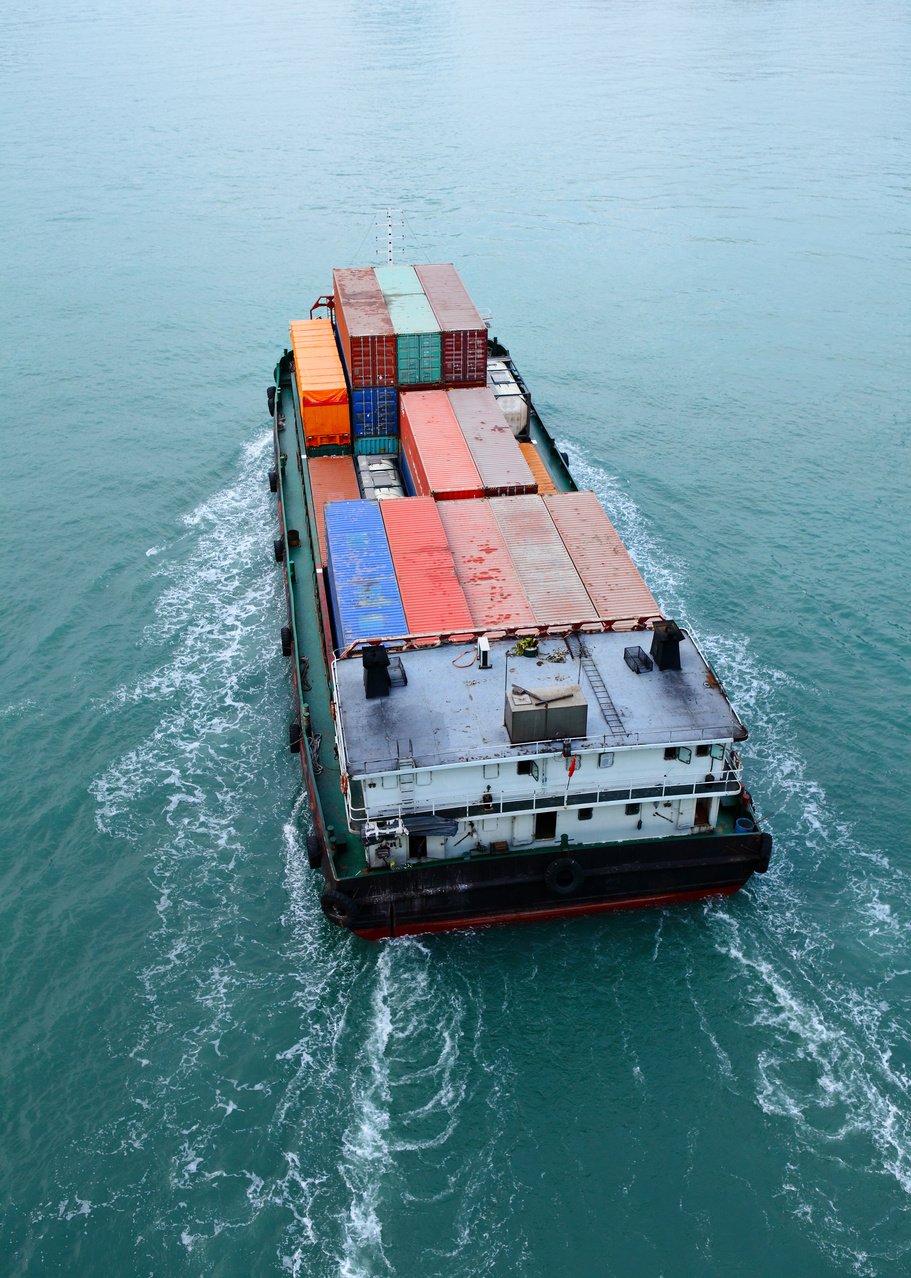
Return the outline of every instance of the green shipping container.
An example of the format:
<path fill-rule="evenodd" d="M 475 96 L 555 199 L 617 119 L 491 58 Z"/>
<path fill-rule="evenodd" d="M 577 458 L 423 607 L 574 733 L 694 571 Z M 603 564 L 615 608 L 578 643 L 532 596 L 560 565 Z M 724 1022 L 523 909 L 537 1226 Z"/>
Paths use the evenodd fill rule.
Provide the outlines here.
<path fill-rule="evenodd" d="M 398 437 L 364 437 L 354 439 L 354 455 L 398 454 L 399 442 Z"/>
<path fill-rule="evenodd" d="M 381 290 L 388 303 L 389 296 L 424 295 L 424 289 L 413 266 L 407 265 L 386 265 L 374 267 L 374 272 Z"/>
<path fill-rule="evenodd" d="M 385 298 L 397 341 L 397 382 L 399 386 L 429 386 L 442 384 L 442 345 L 440 329 L 429 303 L 424 295 L 404 295 Z"/>

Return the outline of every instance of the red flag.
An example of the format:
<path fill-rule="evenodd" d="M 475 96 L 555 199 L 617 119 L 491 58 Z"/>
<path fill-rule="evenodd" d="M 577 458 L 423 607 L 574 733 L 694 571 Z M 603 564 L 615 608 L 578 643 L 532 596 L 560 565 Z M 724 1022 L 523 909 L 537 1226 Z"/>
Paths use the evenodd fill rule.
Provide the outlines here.
<path fill-rule="evenodd" d="M 578 761 L 578 756 L 573 756 L 569 767 L 568 774 L 569 779 L 571 779 L 573 775 L 577 765 Z"/>

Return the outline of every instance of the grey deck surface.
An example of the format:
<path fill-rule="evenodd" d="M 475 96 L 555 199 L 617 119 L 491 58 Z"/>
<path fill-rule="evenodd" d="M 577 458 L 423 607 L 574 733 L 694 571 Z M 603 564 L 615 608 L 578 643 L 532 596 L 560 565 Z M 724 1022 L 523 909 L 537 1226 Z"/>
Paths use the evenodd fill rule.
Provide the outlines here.
<path fill-rule="evenodd" d="M 586 743 L 607 748 L 652 743 L 736 739 L 746 734 L 689 636 L 680 645 L 682 671 L 634 674 L 624 662 L 624 648 L 640 644 L 647 653 L 651 633 L 602 633 L 582 637 L 594 667 L 610 695 L 607 704 L 590 679 L 588 661 L 580 663 L 577 638 L 541 640 L 539 658 L 507 657 L 510 642 L 491 643 L 492 669 L 480 670 L 476 663 L 462 670 L 452 662 L 469 660 L 474 649 L 450 645 L 401 653 L 408 687 L 394 687 L 387 698 L 365 699 L 362 662 L 358 656 L 335 663 L 337 698 L 351 775 L 393 770 L 410 756 L 418 767 L 539 753 L 538 745 L 511 746 L 504 722 L 505 689 L 511 682 L 532 689 L 579 683 L 589 704 Z M 560 652 L 566 657 L 562 665 L 544 659 Z M 611 701 L 617 716 L 609 714 Z"/>

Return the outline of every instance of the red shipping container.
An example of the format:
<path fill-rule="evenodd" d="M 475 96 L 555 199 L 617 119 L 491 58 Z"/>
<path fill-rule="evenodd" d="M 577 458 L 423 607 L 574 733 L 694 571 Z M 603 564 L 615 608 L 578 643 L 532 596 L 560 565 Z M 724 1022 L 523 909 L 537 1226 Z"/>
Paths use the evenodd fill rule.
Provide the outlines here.
<path fill-rule="evenodd" d="M 483 483 L 487 496 L 537 493 L 536 481 L 510 427 L 491 390 L 486 387 L 468 389 L 456 389 L 449 392 L 449 400 Z"/>
<path fill-rule="evenodd" d="M 614 622 L 662 617 L 661 611 L 594 492 L 566 492 L 547 496 L 543 500 L 580 577 L 602 620 Z"/>
<path fill-rule="evenodd" d="M 397 375 L 396 338 L 384 297 L 372 268 L 351 268 L 333 270 L 333 283 L 335 303 L 335 320 L 352 388 L 395 386 Z"/>
<path fill-rule="evenodd" d="M 489 502 L 539 625 L 563 625 L 598 620 L 598 614 L 591 600 L 544 502 L 540 496 L 495 497 Z"/>
<path fill-rule="evenodd" d="M 442 373 L 444 383 L 451 385 L 485 385 L 487 378 L 487 329 L 452 264 L 415 266 L 415 270 L 441 329 L 442 337 Z"/>
<path fill-rule="evenodd" d="M 361 495 L 354 460 L 349 456 L 325 456 L 308 458 L 308 466 L 319 545 L 319 563 L 327 564 L 327 552 L 324 509 L 329 502 L 359 499 Z"/>
<path fill-rule="evenodd" d="M 380 506 L 401 597 L 410 634 L 435 635 L 467 632 L 474 629 L 473 618 L 456 573 L 452 555 L 436 502 L 430 497 L 387 499 Z"/>
<path fill-rule="evenodd" d="M 456 573 L 465 595 L 476 627 L 488 629 L 509 629 L 535 627 L 536 619 L 496 520 L 486 500 L 442 502 L 437 507 L 453 557 Z"/>
<path fill-rule="evenodd" d="M 450 500 L 483 496 L 483 485 L 445 390 L 404 392 L 400 393 L 400 443 L 416 495 L 434 497 L 438 500 Z"/>

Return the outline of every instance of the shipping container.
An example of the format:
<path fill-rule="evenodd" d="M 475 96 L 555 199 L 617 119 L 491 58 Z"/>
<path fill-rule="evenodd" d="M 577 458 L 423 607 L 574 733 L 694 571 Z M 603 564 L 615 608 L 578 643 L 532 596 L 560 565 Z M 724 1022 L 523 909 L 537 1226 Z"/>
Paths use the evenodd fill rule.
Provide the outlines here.
<path fill-rule="evenodd" d="M 439 326 L 427 299 L 422 294 L 385 297 L 389 314 L 396 336 L 397 362 L 397 383 L 399 387 L 439 385 L 442 379 L 441 340 Z"/>
<path fill-rule="evenodd" d="M 340 649 L 359 639 L 381 639 L 407 634 L 407 624 L 397 583 L 381 514 L 377 503 L 363 500 L 351 500 L 328 504 L 324 509 L 327 543 L 327 575 L 337 643 Z"/>
<path fill-rule="evenodd" d="M 489 506 L 499 526 L 539 625 L 562 625 L 598 620 L 598 614 L 575 568 L 571 557 L 542 498 L 538 496 L 490 498 Z"/>
<path fill-rule="evenodd" d="M 536 619 L 498 524 L 487 501 L 482 500 L 439 502 L 438 509 L 453 558 L 456 573 L 466 598 L 475 626 L 480 629 L 510 629 L 536 626 Z"/>
<path fill-rule="evenodd" d="M 529 416 L 528 402 L 518 383 L 504 361 L 490 360 L 487 367 L 487 382 L 514 434 L 518 437 L 527 428 Z"/>
<path fill-rule="evenodd" d="M 352 433 L 355 438 L 384 436 L 388 437 L 398 435 L 398 393 L 395 387 L 383 387 L 353 389 L 351 393 L 351 417 Z"/>
<path fill-rule="evenodd" d="M 290 331 L 302 421 L 307 447 L 329 444 L 346 444 L 350 438 L 350 422 L 347 387 L 330 320 L 307 320 L 291 322 Z"/>
<path fill-rule="evenodd" d="M 491 391 L 485 387 L 450 390 L 448 398 L 488 496 L 533 493 L 537 491 L 535 478 L 516 440 Z"/>
<path fill-rule="evenodd" d="M 319 562 L 324 565 L 327 561 L 327 549 L 324 512 L 327 503 L 359 499 L 360 492 L 354 460 L 349 456 L 322 456 L 308 459 L 308 468 L 313 501 L 313 507 L 319 542 Z"/>
<path fill-rule="evenodd" d="M 483 485 L 446 393 L 442 391 L 402 392 L 400 399 L 400 431 L 401 451 L 406 460 L 410 484 L 416 494 L 422 496 L 433 496 L 439 500 L 479 497 L 483 495 Z"/>
<path fill-rule="evenodd" d="M 334 306 L 335 321 L 351 387 L 395 386 L 396 382 L 396 338 L 384 297 L 372 268 L 333 270 Z"/>
<path fill-rule="evenodd" d="M 472 631 L 473 619 L 457 576 L 447 537 L 435 502 L 430 496 L 383 502 L 381 511 L 410 634 L 437 635 Z"/>
<path fill-rule="evenodd" d="M 399 446 L 399 437 L 367 437 L 354 439 L 354 451 L 357 455 L 397 454 Z"/>
<path fill-rule="evenodd" d="M 415 266 L 415 271 L 440 327 L 441 333 L 442 377 L 446 385 L 484 385 L 487 377 L 487 328 L 452 264 Z"/>
<path fill-rule="evenodd" d="M 374 267 L 374 273 L 378 283 L 384 295 L 387 299 L 392 296 L 423 295 L 424 289 L 414 266 L 409 265 L 388 264 Z"/>
<path fill-rule="evenodd" d="M 519 446 L 536 481 L 538 493 L 542 495 L 554 493 L 558 491 L 556 486 L 547 469 L 541 457 L 535 444 L 531 442 L 522 442 Z"/>
<path fill-rule="evenodd" d="M 559 493 L 543 498 L 550 516 L 601 619 L 613 622 L 661 617 L 661 611 L 593 491 Z"/>

